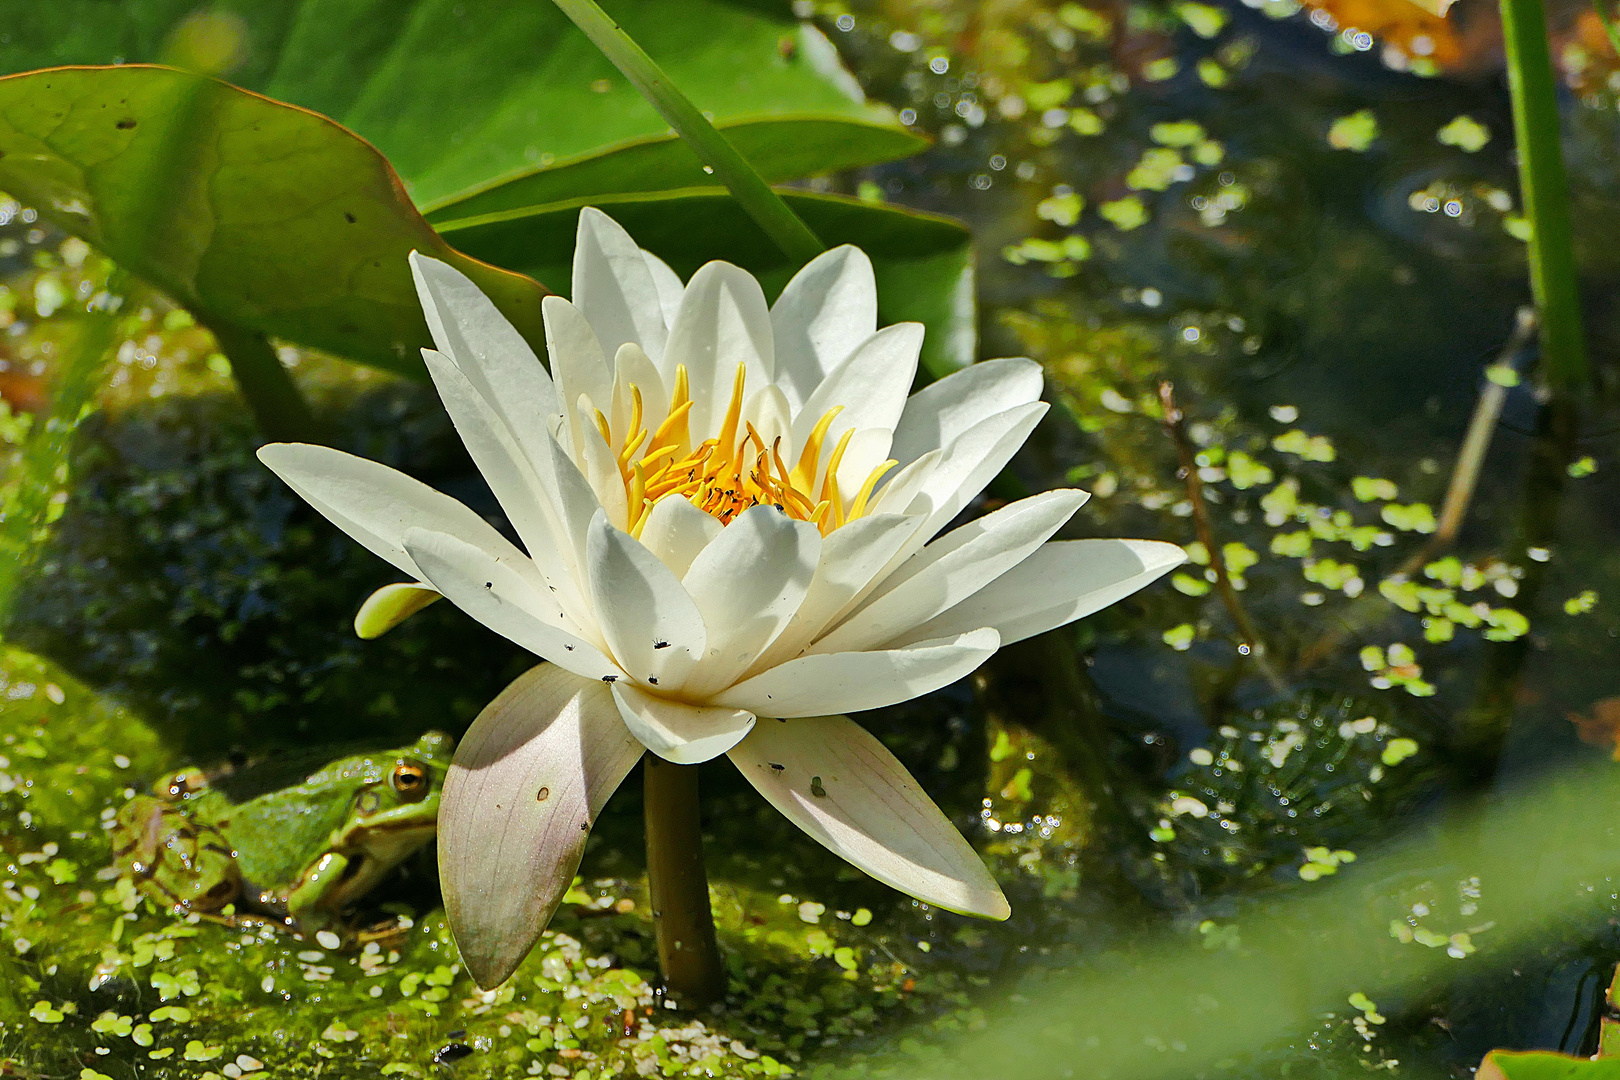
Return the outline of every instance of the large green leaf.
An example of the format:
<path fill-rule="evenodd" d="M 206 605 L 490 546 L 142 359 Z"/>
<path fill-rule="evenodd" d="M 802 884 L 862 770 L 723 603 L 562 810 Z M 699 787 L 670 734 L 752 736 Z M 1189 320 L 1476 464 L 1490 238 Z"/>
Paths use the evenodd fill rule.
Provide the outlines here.
<path fill-rule="evenodd" d="M 680 186 L 700 181 L 699 164 L 639 95 L 549 0 L 228 0 L 205 7 L 196 0 L 0 0 L 0 72 L 54 65 L 165 62 L 217 72 L 239 85 L 332 117 L 374 143 L 397 169 L 418 206 L 441 212 L 465 198 L 473 201 L 455 217 L 593 193 Z M 676 85 L 712 116 L 767 179 L 782 179 L 906 156 L 925 144 L 896 123 L 887 109 L 866 104 L 825 37 L 787 16 L 786 4 L 717 0 L 618 0 L 605 6 L 665 69 Z M 580 169 L 594 155 L 625 148 L 606 167 Z"/>
<path fill-rule="evenodd" d="M 530 340 L 540 341 L 539 308 L 546 291 L 532 280 L 482 264 L 455 251 L 417 214 L 388 163 L 376 150 L 331 120 L 204 77 L 161 67 L 55 69 L 0 79 L 0 186 L 174 297 L 206 323 L 241 327 L 414 374 L 422 372 L 418 347 L 431 343 L 408 270 L 407 255 L 413 248 L 450 262 L 473 278 Z"/>
<path fill-rule="evenodd" d="M 512 178 L 498 178 L 482 188 L 463 193 L 456 200 L 424 208 L 429 221 L 440 222 L 591 196 L 637 193 L 714 185 L 714 179 L 684 142 L 671 134 L 632 140 Z M 858 128 L 843 120 L 802 115 L 786 119 L 751 120 L 719 125 L 725 136 L 766 180 L 776 181 L 860 166 L 873 160 L 876 138 L 888 139 L 888 133 L 879 128 Z M 909 142 L 901 152 L 910 153 L 922 144 Z"/>
<path fill-rule="evenodd" d="M 443 236 L 460 249 L 495 264 L 532 275 L 563 288 L 568 281 L 578 212 L 582 205 L 595 205 L 618 220 L 641 245 L 663 258 L 685 278 L 704 262 L 723 258 L 755 273 L 773 297 L 797 269 L 722 189 L 710 187 L 632 195 L 586 198 L 438 223 Z M 872 257 L 878 281 L 881 320 L 888 322 L 915 320 L 928 326 L 922 362 L 935 378 L 973 360 L 976 333 L 972 250 L 967 229 L 950 219 L 840 197 L 783 191 L 784 198 L 826 244 L 856 243 Z"/>

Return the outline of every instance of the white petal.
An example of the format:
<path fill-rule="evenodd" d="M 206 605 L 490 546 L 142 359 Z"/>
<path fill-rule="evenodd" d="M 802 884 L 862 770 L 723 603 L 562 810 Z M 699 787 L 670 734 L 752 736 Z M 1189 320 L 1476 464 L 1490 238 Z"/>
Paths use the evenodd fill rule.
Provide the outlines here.
<path fill-rule="evenodd" d="M 932 450 L 890 472 L 880 483 L 870 506 L 870 513 L 903 513 L 914 504 L 915 497 L 924 490 L 943 455 L 942 450 Z"/>
<path fill-rule="evenodd" d="M 875 278 L 869 258 L 857 248 L 846 245 L 821 254 L 800 270 L 784 289 L 771 310 L 776 348 L 776 378 L 795 410 L 807 400 L 824 378 L 846 360 L 856 347 L 876 333 L 877 301 Z"/>
<path fill-rule="evenodd" d="M 862 517 L 824 537 L 815 574 L 792 621 L 749 671 L 751 676 L 799 655 L 871 581 L 921 524 L 921 519 L 892 514 Z"/>
<path fill-rule="evenodd" d="M 530 458 L 516 445 L 509 429 L 458 368 L 440 353 L 423 349 L 423 356 L 443 403 L 471 457 L 530 554 L 543 573 L 555 583 L 562 572 L 557 549 L 558 541 L 549 522 L 549 499 Z"/>
<path fill-rule="evenodd" d="M 681 581 L 702 614 L 707 638 L 707 652 L 688 680 L 687 691 L 699 699 L 733 683 L 776 638 L 797 611 L 816 570 L 823 540 L 814 524 L 794 520 L 772 506 L 755 506 L 738 515 L 696 558 Z"/>
<path fill-rule="evenodd" d="M 858 429 L 852 433 L 840 463 L 836 480 L 841 497 L 848 508 L 874 470 L 888 461 L 892 434 L 886 427 Z"/>
<path fill-rule="evenodd" d="M 691 669 L 704 654 L 706 637 L 700 612 L 677 578 L 644 545 L 610 524 L 600 511 L 591 523 L 588 544 L 591 595 L 602 634 L 619 665 L 633 679 L 671 691 L 679 690 Z"/>
<path fill-rule="evenodd" d="M 914 379 L 925 328 L 919 323 L 902 323 L 884 328 L 863 343 L 815 389 L 795 419 L 794 444 L 801 447 L 823 415 L 833 407 L 842 407 L 826 433 L 827 446 L 834 446 L 845 430 L 875 428 L 891 431 L 899 421 Z"/>
<path fill-rule="evenodd" d="M 746 437 L 748 424 L 752 425 L 767 450 L 774 448 L 790 469 L 798 456 L 792 433 L 792 410 L 782 389 L 774 384 L 767 384 L 749 397 L 740 412 L 739 431 Z"/>
<path fill-rule="evenodd" d="M 699 269 L 687 285 L 676 320 L 671 327 L 668 346 L 659 368 L 671 386 L 676 365 L 686 365 L 693 404 L 690 421 L 694 444 L 716 433 L 731 397 L 738 364 L 747 367 L 746 393 L 760 388 L 772 379 L 774 350 L 770 318 L 759 283 L 746 271 L 725 262 L 710 262 Z"/>
<path fill-rule="evenodd" d="M 406 529 L 420 526 L 455 535 L 496 555 L 519 552 L 478 514 L 455 499 L 385 465 L 324 446 L 310 444 L 274 443 L 259 448 L 258 458 L 309 503 L 357 542 L 415 579 L 423 576 L 403 546 Z"/>
<path fill-rule="evenodd" d="M 632 387 L 638 389 L 642 403 L 640 427 L 653 433 L 666 417 L 669 394 L 656 367 L 642 348 L 632 342 L 621 347 L 615 358 L 612 428 L 617 444 L 622 446 L 633 433 L 628 430 L 628 422 L 633 409 Z"/>
<path fill-rule="evenodd" d="M 962 526 L 924 548 L 890 575 L 857 610 L 812 646 L 812 652 L 840 652 L 870 648 L 893 639 L 964 600 L 1023 561 L 1059 529 L 1088 498 L 1087 492 L 1062 488 L 1020 500 Z"/>
<path fill-rule="evenodd" d="M 580 211 L 572 278 L 572 299 L 594 329 L 606 356 L 613 356 L 624 342 L 636 342 L 656 361 L 664 354 L 667 332 L 658 286 L 644 255 L 625 230 L 600 211 L 587 207 Z"/>
<path fill-rule="evenodd" d="M 451 358 L 494 409 L 518 433 L 541 418 L 561 414 L 560 400 L 549 375 L 525 340 L 492 303 L 468 278 L 447 264 L 412 251 L 409 260 L 424 313 L 437 348 Z"/>
<path fill-rule="evenodd" d="M 539 665 L 518 678 L 480 713 L 460 742 L 443 783 L 438 820 L 438 857 L 447 919 L 462 958 L 479 987 L 492 988 L 506 979 L 539 937 L 570 887 L 592 825 L 605 802 L 641 757 L 643 749 L 626 728 L 605 686 L 581 680 L 552 665 Z"/>
<path fill-rule="evenodd" d="M 695 706 L 656 697 L 629 683 L 616 683 L 612 688 L 614 698 L 626 726 L 643 745 L 661 757 L 679 764 L 697 764 L 726 752 L 748 733 L 755 724 L 755 716 L 743 710 Z"/>
<path fill-rule="evenodd" d="M 609 522 L 616 528 L 628 528 L 627 493 L 616 455 L 604 440 L 597 426 L 586 418 L 591 404 L 582 398 L 577 411 L 580 415 L 582 429 L 580 454 L 578 464 L 598 503 L 607 513 Z"/>
<path fill-rule="evenodd" d="M 668 494 L 654 504 L 643 524 L 640 539 L 645 546 L 678 577 L 684 577 L 696 557 L 725 528 L 719 520 L 695 507 L 687 498 L 678 494 Z"/>
<path fill-rule="evenodd" d="M 786 721 L 764 720 L 729 755 L 742 773 L 769 802 L 819 843 L 880 881 L 929 904 L 955 912 L 1002 920 L 1011 913 L 1003 894 L 975 852 L 893 755 L 874 737 L 845 716 L 828 716 Z"/>
<path fill-rule="evenodd" d="M 363 603 L 354 618 L 354 628 L 357 636 L 366 640 L 375 639 L 440 598 L 442 594 L 428 585 L 412 582 L 388 584 L 374 591 Z"/>
<path fill-rule="evenodd" d="M 928 467 L 913 474 L 915 494 L 904 508 L 895 500 L 881 498 L 874 509 L 884 512 L 899 511 L 924 516 L 924 522 L 872 583 L 874 589 L 951 521 L 1016 453 L 1049 407 L 1041 401 L 997 414 L 969 428 Z M 928 460 L 931 454 L 918 459 L 918 464 Z"/>
<path fill-rule="evenodd" d="M 574 460 L 567 454 L 556 438 L 547 435 L 541 444 L 542 460 L 537 471 L 553 502 L 559 546 L 573 572 L 575 584 L 582 595 L 586 590 L 586 546 L 590 521 L 601 506 L 596 494 Z"/>
<path fill-rule="evenodd" d="M 642 255 L 652 275 L 666 326 L 673 324 L 685 288 L 677 274 L 662 260 L 643 248 Z"/>
<path fill-rule="evenodd" d="M 923 538 L 929 539 L 954 518 L 1008 462 L 1023 444 L 1050 407 L 1045 402 L 1036 402 L 999 413 L 972 426 L 944 450 L 937 466 L 923 486 L 921 494 L 933 508 Z"/>
<path fill-rule="evenodd" d="M 740 683 L 712 699 L 713 704 L 745 709 L 763 717 L 796 717 L 872 709 L 904 701 L 938 689 L 970 673 L 995 652 L 1000 637 L 988 627 L 947 639 L 936 639 L 890 650 L 810 655 L 791 660 Z"/>
<path fill-rule="evenodd" d="M 464 612 L 494 632 L 576 674 L 594 680 L 619 678 L 622 671 L 613 661 L 575 631 L 553 592 L 535 586 L 524 574 L 520 563 L 492 558 L 480 550 L 445 534 L 412 528 L 406 535 L 406 545 L 430 584 Z"/>
<path fill-rule="evenodd" d="M 1047 543 L 1027 559 L 967 599 L 896 639 L 896 645 L 911 640 L 924 640 L 987 625 L 999 630 L 1004 645 L 1015 642 L 1083 617 L 1136 592 L 1186 560 L 1185 552 L 1179 545 L 1145 540 L 1096 539 Z"/>
<path fill-rule="evenodd" d="M 1035 362 L 1017 357 L 980 362 L 955 372 L 915 393 L 907 402 L 896 430 L 891 455 L 903 466 L 932 449 L 946 447 L 973 425 L 995 414 L 1037 401 L 1043 387 L 1042 369 Z"/>
<path fill-rule="evenodd" d="M 612 399 L 613 370 L 591 325 L 576 306 L 559 297 L 547 296 L 541 303 L 552 375 L 555 380 L 560 409 L 566 415 L 571 444 L 576 450 L 580 447 L 581 423 L 574 405 L 582 395 L 603 403 Z"/>

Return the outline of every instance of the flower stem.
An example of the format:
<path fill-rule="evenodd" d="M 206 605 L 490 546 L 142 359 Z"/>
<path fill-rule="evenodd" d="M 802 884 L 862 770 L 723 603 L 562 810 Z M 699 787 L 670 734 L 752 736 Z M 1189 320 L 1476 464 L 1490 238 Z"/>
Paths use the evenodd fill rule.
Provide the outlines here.
<path fill-rule="evenodd" d="M 784 253 L 800 263 L 807 262 L 825 250 L 825 245 L 770 187 L 702 113 L 670 80 L 645 51 L 593 0 L 554 0 L 557 6 L 570 18 L 646 99 L 734 197 L 738 203 Z"/>
<path fill-rule="evenodd" d="M 261 334 L 226 323 L 212 322 L 205 324 L 229 361 L 234 379 L 253 416 L 261 434 L 269 441 L 320 442 L 317 423 L 309 406 L 267 339 Z"/>
<path fill-rule="evenodd" d="M 668 991 L 685 1008 L 699 1008 L 720 998 L 726 989 L 726 973 L 717 948 L 703 854 L 699 811 L 698 766 L 673 764 L 649 752 L 644 758 L 644 806 L 649 888 L 660 964 Z"/>
<path fill-rule="evenodd" d="M 1523 205 L 1531 230 L 1529 257 L 1532 294 L 1539 309 L 1546 375 L 1556 389 L 1579 390 L 1589 377 L 1581 321 L 1568 186 L 1561 149 L 1556 79 L 1552 68 L 1542 0 L 1501 0 L 1500 5 Z"/>

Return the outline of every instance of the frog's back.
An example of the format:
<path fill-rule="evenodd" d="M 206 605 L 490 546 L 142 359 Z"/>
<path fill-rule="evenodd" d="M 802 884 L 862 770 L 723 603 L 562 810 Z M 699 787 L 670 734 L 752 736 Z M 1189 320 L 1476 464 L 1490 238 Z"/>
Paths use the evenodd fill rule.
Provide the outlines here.
<path fill-rule="evenodd" d="M 340 828 L 351 814 L 356 793 L 383 778 L 381 767 L 372 755 L 358 755 L 311 768 L 314 756 L 291 755 L 250 769 L 217 785 L 213 793 L 231 806 L 220 815 L 226 820 L 225 830 L 237 852 L 243 879 L 250 889 L 279 895 L 301 877 L 310 859 L 325 848 L 334 832 Z M 283 787 L 291 769 L 297 779 Z"/>
<path fill-rule="evenodd" d="M 344 823 L 349 808 L 348 800 L 330 792 L 320 792 L 307 799 L 288 799 L 270 795 L 235 806 L 226 812 L 225 832 L 234 847 L 242 877 L 248 889 L 277 894 L 294 884 L 303 872 L 311 853 L 320 851 L 334 831 Z"/>

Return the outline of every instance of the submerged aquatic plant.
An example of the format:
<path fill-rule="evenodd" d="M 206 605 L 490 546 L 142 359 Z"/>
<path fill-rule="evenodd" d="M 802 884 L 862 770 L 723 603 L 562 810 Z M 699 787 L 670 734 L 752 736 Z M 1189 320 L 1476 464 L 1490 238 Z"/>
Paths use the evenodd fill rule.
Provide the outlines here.
<path fill-rule="evenodd" d="M 686 285 L 606 216 L 588 208 L 580 216 L 571 302 L 548 296 L 544 310 L 551 374 L 488 300 L 450 266 L 416 256 L 412 264 L 438 351 L 423 352 L 446 409 L 527 550 L 520 550 L 466 506 L 383 465 L 317 445 L 269 444 L 260 458 L 337 526 L 413 578 L 373 595 L 356 619 L 361 635 L 376 635 L 441 594 L 488 627 L 550 661 L 521 676 L 479 715 L 461 743 L 442 797 L 439 862 L 448 918 L 472 975 L 486 987 L 506 978 L 542 931 L 569 885 L 593 819 L 645 750 L 681 767 L 726 754 L 769 802 L 823 845 L 884 883 L 948 910 L 1000 920 L 1010 912 L 1001 891 L 965 840 L 883 745 L 843 713 L 895 704 L 962 678 L 1003 645 L 1057 627 L 1131 594 L 1184 560 L 1179 546 L 1138 540 L 1047 541 L 1088 497 L 1072 488 L 1033 495 L 933 539 L 1005 465 L 1043 415 L 1041 368 L 1026 359 L 993 360 L 964 369 L 910 397 L 923 331 L 916 323 L 877 328 L 875 277 L 864 253 L 845 246 L 810 261 L 769 309 L 754 277 L 724 262 L 704 265 Z M 692 774 L 648 759 L 649 864 L 667 978 L 672 964 L 713 950 L 701 864 Z M 696 888 L 661 893 L 660 877 L 695 876 Z M 666 925 L 689 928 L 665 951 Z"/>

